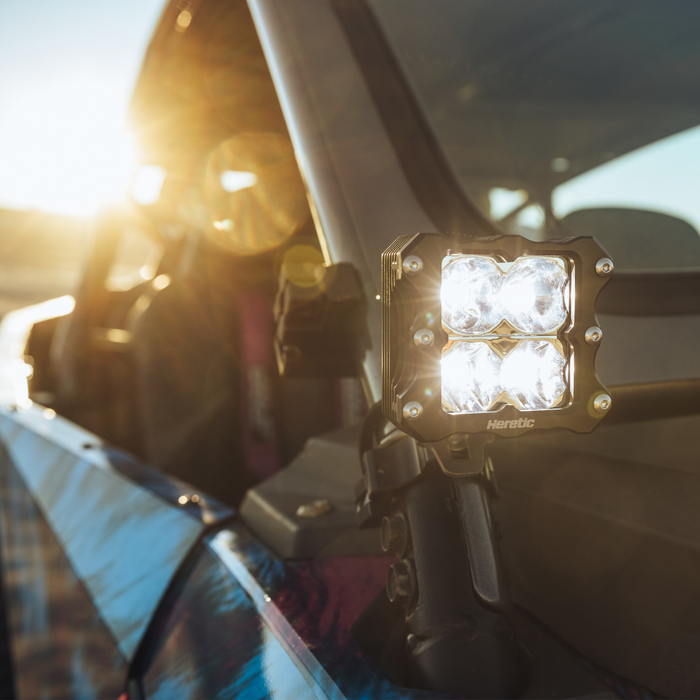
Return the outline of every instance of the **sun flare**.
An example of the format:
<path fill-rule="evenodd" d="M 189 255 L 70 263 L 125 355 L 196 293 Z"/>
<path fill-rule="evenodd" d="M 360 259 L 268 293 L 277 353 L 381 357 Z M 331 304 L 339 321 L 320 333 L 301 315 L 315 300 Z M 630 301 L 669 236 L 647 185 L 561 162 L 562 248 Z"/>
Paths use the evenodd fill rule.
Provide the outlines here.
<path fill-rule="evenodd" d="M 0 136 L 0 207 L 9 203 L 15 208 L 37 209 L 54 213 L 85 216 L 93 215 L 100 206 L 123 199 L 128 189 L 134 168 L 134 148 L 126 125 L 124 100 L 97 81 L 76 80 L 70 83 L 65 82 L 27 93 L 15 102 L 5 133 Z"/>

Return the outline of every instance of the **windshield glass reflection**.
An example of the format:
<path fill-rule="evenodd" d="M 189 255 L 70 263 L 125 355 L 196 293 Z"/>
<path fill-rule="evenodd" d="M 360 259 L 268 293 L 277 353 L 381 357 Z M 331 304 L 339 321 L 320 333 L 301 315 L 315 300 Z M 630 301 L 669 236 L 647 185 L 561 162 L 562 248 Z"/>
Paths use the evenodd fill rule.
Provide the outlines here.
<path fill-rule="evenodd" d="M 473 202 L 504 230 L 537 240 L 564 235 L 595 235 L 614 249 L 623 269 L 700 266 L 700 206 L 697 201 L 700 109 L 700 46 L 696 39 L 700 26 L 700 6 L 688 3 L 662 4 L 647 0 L 623 0 L 613 4 L 600 0 L 573 0 L 565 4 L 550 0 L 526 3 L 447 0 L 367 0 L 456 175 Z M 640 258 L 633 250 L 643 243 L 648 253 Z M 676 251 L 664 257 L 663 248 Z"/>

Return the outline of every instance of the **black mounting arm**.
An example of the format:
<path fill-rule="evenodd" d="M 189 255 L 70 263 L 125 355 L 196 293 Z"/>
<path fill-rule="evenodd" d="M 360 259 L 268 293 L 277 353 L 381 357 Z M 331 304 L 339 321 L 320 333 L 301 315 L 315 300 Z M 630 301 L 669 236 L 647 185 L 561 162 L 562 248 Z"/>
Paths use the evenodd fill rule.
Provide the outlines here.
<path fill-rule="evenodd" d="M 383 420 L 378 410 L 371 411 L 361 441 L 363 478 L 358 487 L 357 513 L 362 527 L 380 526 L 382 548 L 400 558 L 390 569 L 386 592 L 393 606 L 403 606 L 406 624 L 403 682 L 415 687 L 460 693 L 466 697 L 516 697 L 525 684 L 522 660 L 509 619 L 511 604 L 507 574 L 500 554 L 498 528 L 491 515 L 490 501 L 498 495 L 490 461 L 484 456 L 484 447 L 493 437 L 480 435 L 463 436 L 435 445 L 422 445 L 399 431 L 392 431 L 373 446 L 372 435 Z"/>

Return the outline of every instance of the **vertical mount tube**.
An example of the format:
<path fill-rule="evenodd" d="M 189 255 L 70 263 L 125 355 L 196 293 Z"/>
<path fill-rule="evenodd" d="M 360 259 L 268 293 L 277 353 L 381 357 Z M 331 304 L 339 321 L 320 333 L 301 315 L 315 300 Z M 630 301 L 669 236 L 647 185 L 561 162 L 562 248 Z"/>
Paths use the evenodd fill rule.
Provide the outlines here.
<path fill-rule="evenodd" d="M 407 642 L 409 681 L 416 686 L 444 692 L 457 692 L 468 698 L 515 698 L 525 685 L 525 673 L 515 634 L 508 620 L 510 604 L 506 574 L 501 559 L 484 483 L 477 477 L 453 479 L 440 474 L 412 483 L 402 494 L 410 535 L 416 595 L 405 616 L 409 631 Z"/>
<path fill-rule="evenodd" d="M 453 478 L 453 483 L 471 575 L 471 580 L 475 598 L 484 608 L 503 615 L 509 615 L 512 606 L 507 574 L 502 558 L 499 543 L 499 536 L 491 514 L 488 492 L 482 479 L 478 477 Z"/>

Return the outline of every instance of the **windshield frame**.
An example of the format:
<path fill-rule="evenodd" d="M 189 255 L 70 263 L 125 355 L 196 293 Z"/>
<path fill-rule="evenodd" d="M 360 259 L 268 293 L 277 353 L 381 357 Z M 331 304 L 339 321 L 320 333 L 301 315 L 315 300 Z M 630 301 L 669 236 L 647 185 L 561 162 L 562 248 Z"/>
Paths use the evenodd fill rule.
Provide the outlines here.
<path fill-rule="evenodd" d="M 420 204 L 442 233 L 472 238 L 487 235 L 502 235 L 502 231 L 477 208 L 462 187 L 452 166 L 446 157 L 433 130 L 425 116 L 374 14 L 364 0 L 330 0 L 345 32 L 351 48 L 408 180 Z"/>

